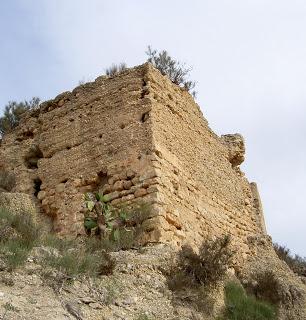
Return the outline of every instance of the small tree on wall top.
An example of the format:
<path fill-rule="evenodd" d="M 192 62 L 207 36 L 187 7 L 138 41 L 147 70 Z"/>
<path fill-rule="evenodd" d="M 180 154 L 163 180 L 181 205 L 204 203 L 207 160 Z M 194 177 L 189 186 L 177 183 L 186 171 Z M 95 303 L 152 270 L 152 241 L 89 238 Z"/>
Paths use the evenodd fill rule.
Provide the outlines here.
<path fill-rule="evenodd" d="M 197 93 L 193 90 L 195 87 L 195 82 L 188 80 L 191 68 L 186 68 L 185 65 L 180 62 L 175 60 L 170 56 L 166 50 L 160 51 L 162 52 L 157 52 L 157 50 L 153 50 L 149 45 L 146 53 L 148 57 L 147 61 L 151 63 L 156 68 L 164 75 L 168 76 L 171 81 L 179 86 L 183 87 L 195 97 Z"/>

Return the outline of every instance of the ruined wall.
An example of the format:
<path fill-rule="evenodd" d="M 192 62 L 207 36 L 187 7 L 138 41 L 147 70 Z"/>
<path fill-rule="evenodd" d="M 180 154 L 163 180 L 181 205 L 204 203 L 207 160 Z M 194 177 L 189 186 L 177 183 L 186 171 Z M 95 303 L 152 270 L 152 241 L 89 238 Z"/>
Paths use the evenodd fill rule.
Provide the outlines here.
<path fill-rule="evenodd" d="M 82 208 L 84 201 L 83 197 L 85 192 L 103 188 L 105 192 L 109 193 L 115 204 L 120 197 L 124 201 L 144 196 L 150 184 L 150 164 L 149 155 L 152 148 L 152 133 L 148 113 L 151 108 L 150 101 L 145 97 L 143 79 L 144 67 L 138 67 L 113 78 L 105 77 L 100 77 L 94 82 L 78 87 L 74 90 L 60 95 L 53 100 L 43 103 L 40 109 L 25 118 L 15 131 L 5 136 L 2 144 L 0 166 L 4 169 L 14 171 L 17 177 L 17 186 L 15 191 L 28 193 L 37 196 L 37 201 L 44 213 L 52 217 L 54 230 L 62 234 L 84 234 Z"/>
<path fill-rule="evenodd" d="M 98 77 L 96 81 L 79 87 L 42 104 L 41 108 L 26 117 L 14 132 L 5 136 L 0 149 L 0 168 L 13 170 L 17 177 L 17 191 L 34 195 L 44 214 L 52 216 L 54 229 L 58 233 L 75 235 L 84 233 L 82 208 L 84 192 L 101 189 L 108 194 L 113 204 L 142 200 L 151 203 L 151 215 L 143 224 L 143 241 L 163 241 L 182 244 L 185 240 L 199 244 L 204 237 L 231 234 L 244 253 L 248 253 L 247 236 L 264 233 L 262 212 L 258 192 L 249 183 L 239 169 L 239 165 L 244 159 L 244 144 L 241 135 L 230 135 L 219 137 L 211 131 L 199 108 L 189 93 L 172 83 L 149 64 L 124 71 L 115 77 Z"/>
<path fill-rule="evenodd" d="M 239 135 L 228 135 L 219 137 L 210 129 L 199 108 L 190 95 L 185 91 L 171 83 L 167 77 L 163 77 L 157 70 L 151 68 L 145 80 L 149 89 L 149 96 L 152 101 L 152 109 L 151 114 L 155 156 L 153 164 L 159 173 L 160 181 L 158 186 L 162 209 L 159 216 L 154 218 L 161 227 L 160 234 L 163 241 L 175 241 L 179 244 L 186 239 L 198 243 L 205 237 L 228 234 L 232 236 L 242 253 L 248 254 L 247 236 L 263 233 L 263 217 L 260 212 L 261 208 L 258 192 L 254 197 L 254 191 L 242 172 L 240 171 L 239 166 L 244 159 L 244 145 L 243 138 Z"/>

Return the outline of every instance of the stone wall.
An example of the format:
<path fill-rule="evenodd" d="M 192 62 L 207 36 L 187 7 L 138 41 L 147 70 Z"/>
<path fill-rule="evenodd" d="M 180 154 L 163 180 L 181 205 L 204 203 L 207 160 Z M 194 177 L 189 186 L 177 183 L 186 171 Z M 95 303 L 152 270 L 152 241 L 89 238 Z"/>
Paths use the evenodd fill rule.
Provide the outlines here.
<path fill-rule="evenodd" d="M 244 159 L 244 143 L 240 134 L 218 137 L 209 127 L 198 106 L 188 92 L 172 83 L 149 64 L 144 65 L 127 70 L 114 77 L 99 77 L 94 82 L 83 85 L 42 104 L 39 110 L 27 115 L 15 131 L 5 136 L 0 149 L 0 168 L 14 171 L 17 177 L 16 191 L 33 195 L 44 213 L 52 217 L 54 230 L 61 234 L 75 235 L 84 233 L 82 207 L 85 192 L 101 189 L 108 194 L 113 204 L 136 202 L 140 200 L 151 204 L 151 215 L 143 224 L 142 242 L 153 241 L 171 242 L 179 245 L 186 241 L 198 244 L 206 237 L 230 234 L 246 255 L 249 251 L 246 237 L 264 232 L 263 216 L 258 193 L 249 183 L 238 167 Z"/>
<path fill-rule="evenodd" d="M 113 78 L 105 77 L 100 77 L 94 82 L 80 86 L 71 92 L 67 92 L 60 95 L 53 100 L 43 103 L 39 109 L 26 117 L 15 131 L 5 136 L 1 148 L 0 168 L 14 171 L 17 177 L 17 186 L 15 191 L 28 193 L 34 195 L 43 212 L 52 217 L 54 230 L 59 233 L 75 235 L 84 233 L 82 208 L 84 201 L 84 193 L 102 188 L 109 194 L 114 201 L 119 198 L 127 200 L 144 195 L 145 182 L 149 187 L 150 166 L 149 155 L 152 148 L 152 133 L 150 123 L 147 118 L 147 114 L 151 107 L 150 101 L 145 98 L 143 79 L 145 68 L 139 67 L 129 71 L 125 72 Z"/>
<path fill-rule="evenodd" d="M 264 224 L 260 201 L 258 192 L 254 197 L 254 191 L 242 172 L 240 171 L 239 166 L 244 159 L 244 142 L 242 137 L 238 134 L 219 137 L 212 132 L 202 114 L 199 107 L 194 101 L 190 94 L 170 82 L 167 77 L 163 77 L 157 70 L 151 68 L 145 80 L 149 89 L 149 96 L 152 102 L 151 116 L 155 157 L 153 164 L 159 174 L 160 180 L 158 186 L 162 204 L 161 216 L 155 218 L 157 224 L 161 226 L 161 238 L 165 241 L 176 241 L 179 245 L 185 240 L 200 243 L 204 237 L 210 237 L 227 234 L 232 236 L 242 252 L 249 253 L 247 238 L 251 235 L 262 233 L 264 229 Z"/>

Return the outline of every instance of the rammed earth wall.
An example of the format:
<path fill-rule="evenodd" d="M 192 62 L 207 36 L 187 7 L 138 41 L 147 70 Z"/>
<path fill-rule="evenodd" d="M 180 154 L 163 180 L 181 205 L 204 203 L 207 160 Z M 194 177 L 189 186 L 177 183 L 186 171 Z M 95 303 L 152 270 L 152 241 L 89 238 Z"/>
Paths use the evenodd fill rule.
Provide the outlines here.
<path fill-rule="evenodd" d="M 249 254 L 247 237 L 265 233 L 260 200 L 255 183 L 251 186 L 238 167 L 244 157 L 244 144 L 241 135 L 230 135 L 219 137 L 210 129 L 199 108 L 189 93 L 174 84 L 148 63 L 138 67 L 127 70 L 114 77 L 101 76 L 93 82 L 78 87 L 42 104 L 40 109 L 26 116 L 17 129 L 4 137 L 0 150 L 0 168 L 14 171 L 17 177 L 16 192 L 24 192 L 35 196 L 43 213 L 52 217 L 54 230 L 62 235 L 76 235 L 84 233 L 82 211 L 84 192 L 102 189 L 112 200 L 113 204 L 144 201 L 151 204 L 151 215 L 143 224 L 142 242 L 153 241 L 171 242 L 179 245 L 186 241 L 199 244 L 204 237 L 231 234 L 244 253 Z"/>

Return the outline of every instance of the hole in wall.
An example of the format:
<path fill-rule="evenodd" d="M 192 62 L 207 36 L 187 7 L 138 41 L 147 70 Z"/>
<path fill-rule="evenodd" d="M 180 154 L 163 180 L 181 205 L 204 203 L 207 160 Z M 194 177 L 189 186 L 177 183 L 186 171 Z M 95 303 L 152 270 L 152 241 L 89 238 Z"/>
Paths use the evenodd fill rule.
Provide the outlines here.
<path fill-rule="evenodd" d="M 69 146 L 67 146 L 66 149 L 69 150 L 72 148 Z"/>
<path fill-rule="evenodd" d="M 145 112 L 147 113 L 143 113 L 141 117 L 141 122 L 143 123 L 147 121 L 149 117 L 149 112 Z"/>
<path fill-rule="evenodd" d="M 25 163 L 28 169 L 37 169 L 38 167 L 38 160 L 42 158 L 43 158 L 43 154 L 39 147 L 36 145 L 32 145 L 25 157 Z"/>
<path fill-rule="evenodd" d="M 70 117 L 69 122 L 74 122 L 75 121 L 72 117 L 71 119 Z"/>
<path fill-rule="evenodd" d="M 38 194 L 41 190 L 41 186 L 42 182 L 40 178 L 36 178 L 33 180 L 34 186 L 33 184 L 34 190 L 34 195 L 36 198 Z"/>
<path fill-rule="evenodd" d="M 60 182 L 63 183 L 69 182 L 68 181 L 68 179 L 64 179 Z"/>
<path fill-rule="evenodd" d="M 125 124 L 121 124 L 120 127 L 122 129 L 123 129 L 127 126 Z"/>
<path fill-rule="evenodd" d="M 109 177 L 107 172 L 106 170 L 102 170 L 97 173 L 97 178 L 92 182 L 88 185 L 86 186 L 89 187 L 92 192 L 100 192 L 101 190 L 108 182 Z"/>
<path fill-rule="evenodd" d="M 161 151 L 157 150 L 154 151 L 157 156 L 162 159 L 162 155 Z"/>
<path fill-rule="evenodd" d="M 147 84 L 145 80 L 143 80 L 141 95 L 141 99 L 142 99 L 147 95 L 149 94 L 149 90 L 147 86 Z"/>
<path fill-rule="evenodd" d="M 107 184 L 108 180 L 108 175 L 106 171 L 102 170 L 103 171 L 98 172 L 98 182 L 99 186 L 105 186 L 103 185 Z"/>
<path fill-rule="evenodd" d="M 33 132 L 29 130 L 29 131 L 24 132 L 23 135 L 24 139 L 27 140 L 25 139 L 30 139 L 34 138 L 34 133 Z"/>
<path fill-rule="evenodd" d="M 102 134 L 100 134 L 99 136 L 100 140 L 102 138 Z"/>

